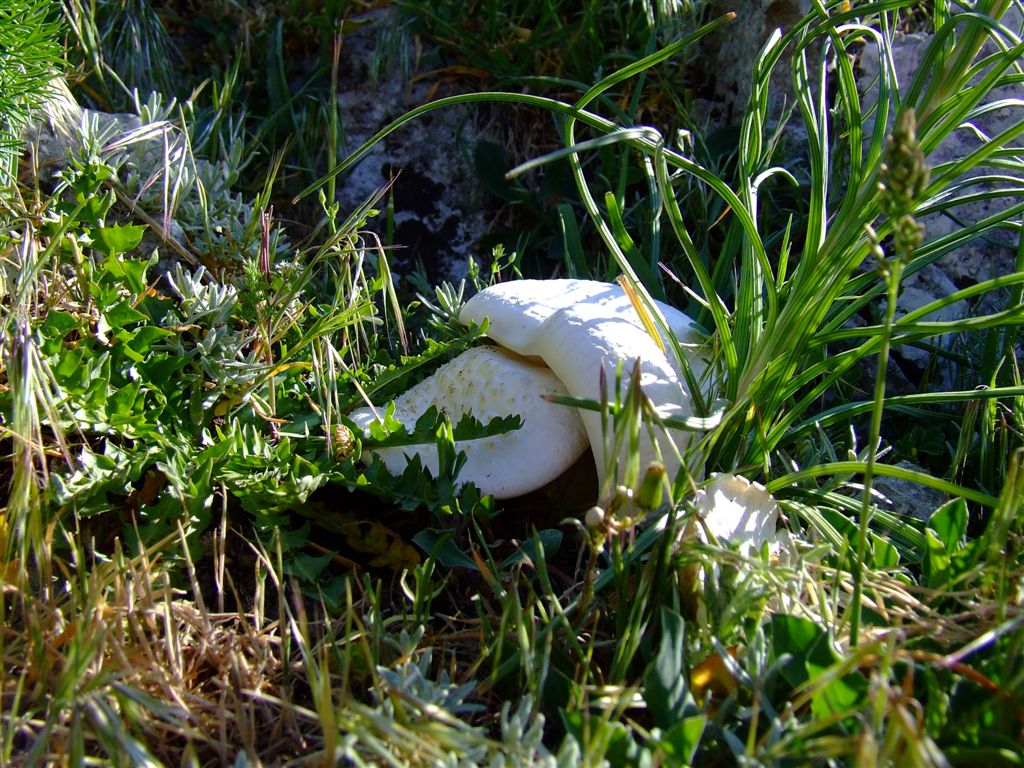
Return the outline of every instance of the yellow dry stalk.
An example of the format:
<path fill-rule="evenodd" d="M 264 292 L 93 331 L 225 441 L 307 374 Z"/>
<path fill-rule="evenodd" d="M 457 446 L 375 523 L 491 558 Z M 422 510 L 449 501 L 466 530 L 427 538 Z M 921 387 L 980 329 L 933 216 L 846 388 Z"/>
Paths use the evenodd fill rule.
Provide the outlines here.
<path fill-rule="evenodd" d="M 663 353 L 666 353 L 666 349 L 652 317 L 650 313 L 637 293 L 624 275 L 620 275 L 617 279 L 617 283 L 622 287 L 639 317 L 645 329 L 658 346 Z"/>

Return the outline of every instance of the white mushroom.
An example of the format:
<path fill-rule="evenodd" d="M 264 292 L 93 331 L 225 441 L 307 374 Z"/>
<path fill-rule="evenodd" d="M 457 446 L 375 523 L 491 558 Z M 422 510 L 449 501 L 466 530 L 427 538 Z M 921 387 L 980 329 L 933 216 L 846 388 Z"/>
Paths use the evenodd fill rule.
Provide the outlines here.
<path fill-rule="evenodd" d="M 499 284 L 480 292 L 465 305 L 459 316 L 464 324 L 488 322 L 486 334 L 500 345 L 522 355 L 543 359 L 573 397 L 594 400 L 600 399 L 600 379 L 602 368 L 610 386 L 614 383 L 617 364 L 624 363 L 624 386 L 635 360 L 639 359 L 642 389 L 661 416 L 686 417 L 692 415 L 691 397 L 673 353 L 666 353 L 647 331 L 625 291 L 618 285 L 586 280 L 523 280 Z M 600 414 L 584 410 L 582 417 L 595 457 L 599 479 L 603 489 L 607 464 Z M 689 317 L 666 304 L 656 303 L 667 324 L 681 343 L 694 347 L 701 341 Z M 671 479 L 681 467 L 674 451 L 659 434 L 662 457 Z M 657 457 L 652 440 L 644 438 L 640 447 L 641 469 Z M 682 453 L 691 437 L 689 433 L 672 429 L 666 431 Z M 691 364 L 701 367 L 696 353 Z"/>
<path fill-rule="evenodd" d="M 776 530 L 779 514 L 779 506 L 763 485 L 734 474 L 717 474 L 707 485 L 696 494 L 694 501 L 697 510 L 707 528 L 716 539 L 739 544 L 743 548 L 759 549 L 766 542 L 773 543 L 776 539 Z"/>
<path fill-rule="evenodd" d="M 587 436 L 577 411 L 550 403 L 542 396 L 567 394 L 565 387 L 549 369 L 492 346 L 482 346 L 468 350 L 395 399 L 395 418 L 409 428 L 432 406 L 445 413 L 454 424 L 467 412 L 484 424 L 494 418 L 515 415 L 522 417 L 522 428 L 491 437 L 456 442 L 456 450 L 465 451 L 467 460 L 459 476 L 460 482 L 473 482 L 483 493 L 500 498 L 514 497 L 536 489 L 556 478 L 571 466 L 587 448 Z M 432 443 L 411 446 L 372 448 L 393 474 L 402 473 L 411 455 L 418 455 L 424 467 L 436 475 L 438 471 L 437 448 Z M 349 418 L 364 429 L 379 416 L 372 408 L 362 408 L 351 413 Z"/>

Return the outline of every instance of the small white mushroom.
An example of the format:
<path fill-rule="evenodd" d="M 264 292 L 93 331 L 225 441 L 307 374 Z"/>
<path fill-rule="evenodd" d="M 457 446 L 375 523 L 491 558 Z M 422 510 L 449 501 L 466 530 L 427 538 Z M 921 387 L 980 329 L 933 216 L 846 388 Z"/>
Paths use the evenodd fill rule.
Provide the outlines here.
<path fill-rule="evenodd" d="M 522 428 L 491 437 L 456 442 L 456 450 L 465 452 L 467 460 L 459 476 L 460 482 L 473 482 L 483 493 L 500 498 L 511 498 L 541 487 L 566 471 L 587 449 L 587 436 L 577 411 L 550 403 L 542 396 L 567 394 L 565 387 L 549 369 L 492 346 L 482 346 L 468 350 L 395 399 L 395 418 L 409 428 L 432 406 L 444 412 L 454 424 L 467 412 L 484 424 L 494 418 L 515 415 L 522 417 Z M 375 448 L 371 451 L 380 457 L 392 473 L 400 475 L 412 455 L 418 455 L 424 467 L 437 475 L 438 457 L 435 444 L 421 444 L 412 446 Z M 380 415 L 372 408 L 361 408 L 351 413 L 349 418 L 364 429 Z"/>
<path fill-rule="evenodd" d="M 776 542 L 776 528 L 780 511 L 777 503 L 762 485 L 737 475 L 724 473 L 714 475 L 711 481 L 696 494 L 694 501 L 697 510 L 708 530 L 719 540 L 738 544 L 743 548 L 759 549 L 766 542 Z"/>
<path fill-rule="evenodd" d="M 459 320 L 466 324 L 489 321 L 486 333 L 492 340 L 521 355 L 542 358 L 574 397 L 599 401 L 601 369 L 610 385 L 614 384 L 617 365 L 622 362 L 627 381 L 635 360 L 639 359 L 641 388 L 662 417 L 687 417 L 692 415 L 691 397 L 673 353 L 666 353 L 647 331 L 625 291 L 618 285 L 593 281 L 567 279 L 563 280 L 524 280 L 501 283 L 478 293 L 462 309 Z M 594 452 L 599 479 L 603 488 L 607 466 L 600 414 L 585 410 L 581 415 Z M 656 304 L 679 341 L 693 349 L 701 342 L 690 318 L 671 306 Z M 674 478 L 680 466 L 676 454 L 659 435 L 662 456 L 670 478 Z M 652 440 L 643 439 L 640 452 L 641 468 L 657 457 Z M 672 428 L 666 431 L 682 452 L 692 435 Z M 695 352 L 691 365 L 702 367 Z"/>

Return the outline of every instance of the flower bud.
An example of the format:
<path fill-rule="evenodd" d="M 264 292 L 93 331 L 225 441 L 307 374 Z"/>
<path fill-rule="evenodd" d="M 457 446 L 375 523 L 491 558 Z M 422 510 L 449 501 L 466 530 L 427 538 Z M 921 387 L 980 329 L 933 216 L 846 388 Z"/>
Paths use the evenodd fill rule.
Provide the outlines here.
<path fill-rule="evenodd" d="M 665 465 L 658 461 L 653 461 L 648 466 L 639 487 L 636 497 L 636 504 L 641 510 L 650 511 L 661 506 L 663 495 L 664 481 L 666 470 Z"/>
<path fill-rule="evenodd" d="M 597 528 L 603 524 L 605 516 L 604 510 L 598 506 L 592 506 L 585 514 L 584 523 L 590 528 Z"/>

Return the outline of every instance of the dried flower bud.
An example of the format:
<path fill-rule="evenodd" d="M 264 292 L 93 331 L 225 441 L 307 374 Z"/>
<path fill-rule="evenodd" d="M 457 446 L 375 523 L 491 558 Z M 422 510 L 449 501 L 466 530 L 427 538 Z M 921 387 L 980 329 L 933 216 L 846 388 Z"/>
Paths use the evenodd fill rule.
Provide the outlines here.
<path fill-rule="evenodd" d="M 355 439 L 350 429 L 346 426 L 342 424 L 336 424 L 333 428 L 332 433 L 333 453 L 335 460 L 342 461 L 348 458 L 354 453 L 355 447 Z"/>
<path fill-rule="evenodd" d="M 615 514 L 627 510 L 631 505 L 633 497 L 633 493 L 632 489 L 623 485 L 619 485 L 607 506 L 608 513 Z"/>

